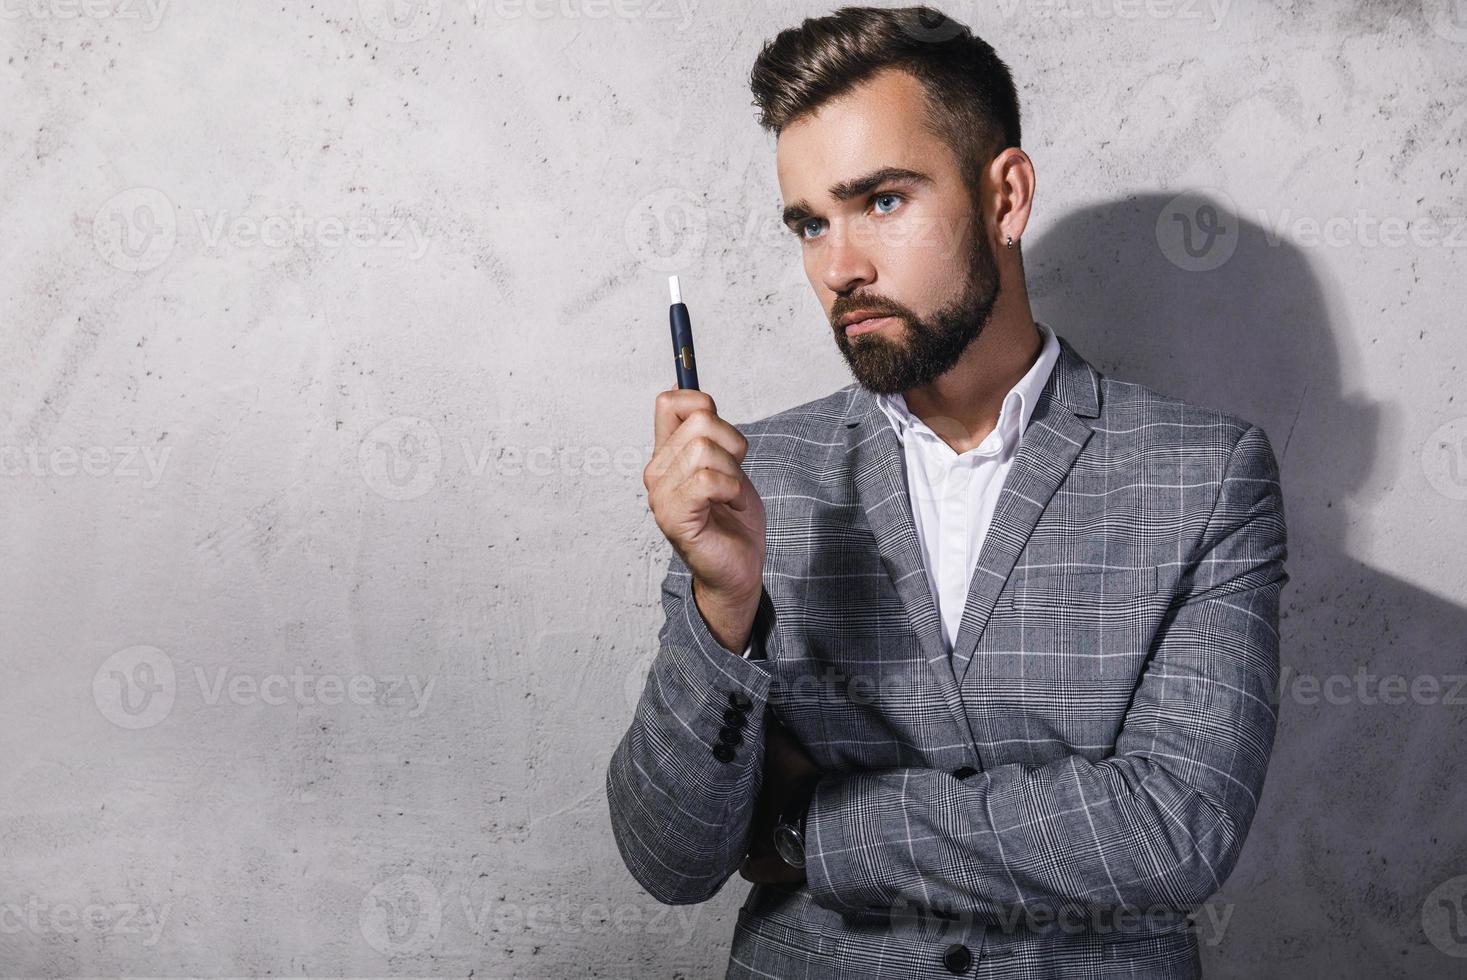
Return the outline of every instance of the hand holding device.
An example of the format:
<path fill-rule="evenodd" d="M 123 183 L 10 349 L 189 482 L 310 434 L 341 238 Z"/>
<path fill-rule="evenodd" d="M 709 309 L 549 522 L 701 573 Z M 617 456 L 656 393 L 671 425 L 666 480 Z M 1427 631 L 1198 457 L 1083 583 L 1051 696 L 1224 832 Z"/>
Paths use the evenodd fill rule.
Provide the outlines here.
<path fill-rule="evenodd" d="M 692 573 L 696 606 L 720 644 L 734 652 L 746 647 L 763 590 L 762 571 L 765 558 L 765 511 L 754 485 L 740 468 L 749 444 L 741 432 L 718 416 L 713 398 L 697 389 L 686 306 L 681 303 L 674 276 L 673 332 L 676 345 L 686 345 L 686 361 L 678 357 L 679 388 L 658 392 L 655 408 L 655 448 L 642 476 L 658 526 Z"/>

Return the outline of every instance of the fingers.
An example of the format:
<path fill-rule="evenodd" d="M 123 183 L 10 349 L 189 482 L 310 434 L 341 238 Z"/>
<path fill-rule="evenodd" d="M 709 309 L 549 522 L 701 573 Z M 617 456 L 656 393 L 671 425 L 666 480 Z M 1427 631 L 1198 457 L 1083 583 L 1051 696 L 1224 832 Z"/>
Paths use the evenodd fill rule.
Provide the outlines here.
<path fill-rule="evenodd" d="M 654 454 L 669 446 L 676 446 L 679 441 L 702 435 L 713 439 L 726 448 L 741 463 L 747 448 L 747 441 L 737 428 L 719 417 L 714 400 L 707 393 L 689 389 L 672 389 L 658 393 L 655 408 L 655 443 Z"/>
<path fill-rule="evenodd" d="M 689 389 L 680 389 L 675 387 L 659 392 L 655 405 L 655 442 L 659 447 L 671 434 L 694 410 L 703 409 L 716 415 L 716 405 L 712 397 L 705 392 Z"/>
<path fill-rule="evenodd" d="M 692 501 L 700 505 L 704 502 L 718 502 L 727 504 L 736 510 L 743 510 L 746 506 L 740 502 L 743 490 L 741 477 L 713 468 L 705 467 L 695 471 L 681 484 L 674 488 L 674 492 L 687 500 Z"/>
<path fill-rule="evenodd" d="M 679 448 L 670 448 L 648 465 L 644 472 L 644 481 L 649 493 L 648 502 L 655 514 L 669 502 L 679 500 L 701 503 L 712 500 L 728 503 L 736 509 L 743 509 L 746 505 L 741 501 L 744 477 L 737 461 L 725 448 L 710 438 L 698 436 Z"/>

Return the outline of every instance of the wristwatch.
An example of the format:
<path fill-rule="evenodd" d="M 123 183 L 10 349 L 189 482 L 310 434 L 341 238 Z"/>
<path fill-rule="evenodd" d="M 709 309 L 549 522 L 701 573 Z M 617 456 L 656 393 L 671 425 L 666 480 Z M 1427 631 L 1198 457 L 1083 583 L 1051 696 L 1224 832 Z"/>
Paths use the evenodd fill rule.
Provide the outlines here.
<path fill-rule="evenodd" d="M 805 833 L 806 817 L 815 786 L 819 777 L 806 784 L 779 815 L 772 833 L 775 849 L 782 861 L 792 867 L 801 868 L 805 867 Z"/>

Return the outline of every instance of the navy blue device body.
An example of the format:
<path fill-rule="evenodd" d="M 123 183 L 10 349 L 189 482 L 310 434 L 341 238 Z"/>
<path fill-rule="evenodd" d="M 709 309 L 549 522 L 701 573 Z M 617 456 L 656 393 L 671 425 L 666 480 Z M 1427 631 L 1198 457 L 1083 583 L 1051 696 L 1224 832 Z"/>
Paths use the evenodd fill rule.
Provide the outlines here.
<path fill-rule="evenodd" d="M 670 323 L 677 375 L 678 388 L 699 390 L 694 352 L 691 324 L 686 304 L 677 303 L 670 306 Z"/>

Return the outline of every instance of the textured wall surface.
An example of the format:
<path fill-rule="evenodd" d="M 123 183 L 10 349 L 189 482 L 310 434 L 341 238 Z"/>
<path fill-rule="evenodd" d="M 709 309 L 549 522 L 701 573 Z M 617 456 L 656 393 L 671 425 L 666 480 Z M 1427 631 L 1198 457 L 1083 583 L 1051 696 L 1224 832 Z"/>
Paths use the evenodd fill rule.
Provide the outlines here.
<path fill-rule="evenodd" d="M 612 844 L 602 780 L 655 648 L 666 547 L 644 503 L 653 394 L 671 383 L 664 275 L 679 272 L 697 325 L 702 383 L 734 422 L 774 413 L 850 381 L 778 217 L 772 143 L 755 125 L 745 79 L 761 41 L 823 6 L 695 0 L 326 0 L 315 4 L 162 0 L 0 0 L 0 664 L 0 971 L 6 975 L 721 976 L 743 881 L 699 907 L 662 908 L 628 877 Z M 1024 246 L 1037 313 L 1104 371 L 1262 423 L 1282 460 L 1293 579 L 1285 593 L 1283 715 L 1266 794 L 1239 867 L 1202 915 L 1205 961 L 1213 977 L 1460 977 L 1467 954 L 1467 686 L 1467 335 L 1462 288 L 1467 269 L 1467 9 L 1453 2 L 1246 4 L 1240 0 L 1004 0 L 949 4 L 1014 66 L 1040 191 Z"/>

